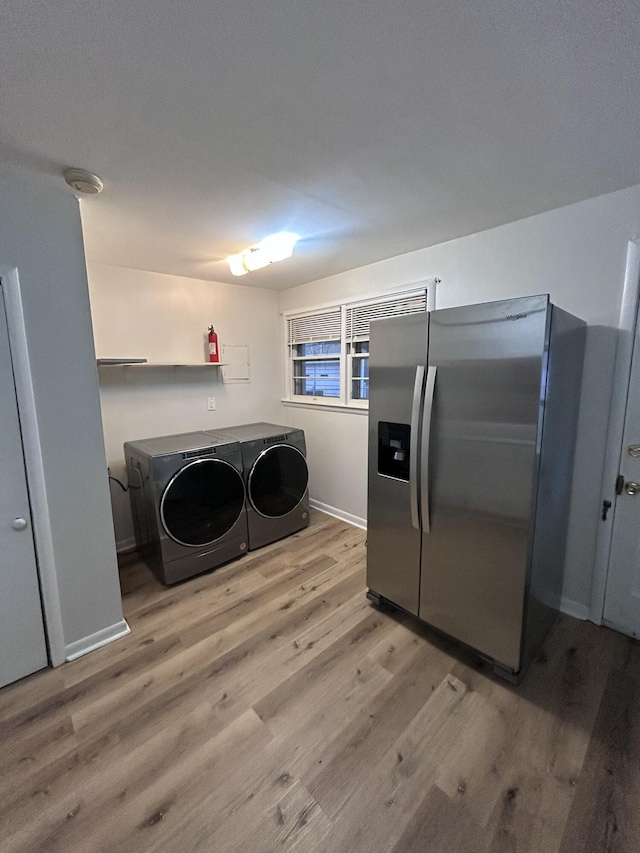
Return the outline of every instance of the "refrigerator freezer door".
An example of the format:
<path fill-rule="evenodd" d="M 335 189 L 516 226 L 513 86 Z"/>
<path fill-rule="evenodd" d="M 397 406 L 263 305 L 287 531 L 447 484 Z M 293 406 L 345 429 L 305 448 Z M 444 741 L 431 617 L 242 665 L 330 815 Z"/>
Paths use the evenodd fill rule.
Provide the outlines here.
<path fill-rule="evenodd" d="M 514 672 L 520 670 L 525 592 L 533 527 L 542 409 L 544 403 L 549 307 L 547 295 L 437 311 L 430 315 L 429 365 L 437 367 L 428 456 L 428 484 L 431 528 L 422 534 L 422 567 L 419 617 Z"/>
<path fill-rule="evenodd" d="M 371 322 L 370 334 L 370 378 L 367 551 L 367 585 L 372 590 L 413 614 L 418 615 L 420 576 L 420 523 L 418 453 L 427 341 L 428 314 L 419 314 Z"/>

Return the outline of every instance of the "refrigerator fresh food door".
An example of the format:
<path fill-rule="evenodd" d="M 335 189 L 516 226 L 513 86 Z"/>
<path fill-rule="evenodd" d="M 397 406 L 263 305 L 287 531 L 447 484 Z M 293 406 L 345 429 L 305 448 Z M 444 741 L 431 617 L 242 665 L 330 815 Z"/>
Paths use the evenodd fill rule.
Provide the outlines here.
<path fill-rule="evenodd" d="M 391 318 L 372 322 L 370 328 L 370 366 L 367 564 L 367 585 L 372 590 L 413 614 L 418 615 L 420 579 L 419 442 L 424 391 L 427 342 L 428 315 L 424 313 L 398 318 Z"/>
<path fill-rule="evenodd" d="M 520 670 L 525 592 L 532 537 L 546 371 L 549 309 L 548 296 L 538 296 L 437 311 L 431 313 L 428 368 L 435 369 L 433 397 L 425 400 L 422 483 L 422 515 L 430 521 L 423 526 L 421 584 L 419 617 L 514 672 Z"/>

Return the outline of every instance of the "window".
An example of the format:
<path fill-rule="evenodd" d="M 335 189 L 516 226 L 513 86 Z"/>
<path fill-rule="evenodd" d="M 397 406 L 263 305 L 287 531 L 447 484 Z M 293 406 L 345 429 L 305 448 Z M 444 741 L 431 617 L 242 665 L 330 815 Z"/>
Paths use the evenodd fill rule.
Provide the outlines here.
<path fill-rule="evenodd" d="M 372 320 L 416 313 L 427 310 L 427 287 L 404 293 L 339 305 L 316 311 L 292 314 L 285 317 L 287 348 L 287 399 L 314 404 L 344 405 L 356 408 L 368 408 L 369 390 L 369 327 Z"/>
<path fill-rule="evenodd" d="M 293 393 L 297 396 L 321 396 L 335 398 L 340 398 L 340 340 L 333 341 L 322 341 L 296 344 L 292 358 L 294 365 Z"/>
<path fill-rule="evenodd" d="M 292 317 L 287 320 L 291 384 L 289 395 L 296 398 L 329 398 L 335 401 L 340 401 L 341 383 L 340 379 L 341 363 L 341 340 L 342 312 L 339 306 L 326 311 Z"/>
<path fill-rule="evenodd" d="M 351 399 L 356 400 L 368 400 L 369 394 L 369 340 L 363 340 L 348 344 L 348 350 L 350 369 L 350 381 L 351 387 L 350 391 Z"/>

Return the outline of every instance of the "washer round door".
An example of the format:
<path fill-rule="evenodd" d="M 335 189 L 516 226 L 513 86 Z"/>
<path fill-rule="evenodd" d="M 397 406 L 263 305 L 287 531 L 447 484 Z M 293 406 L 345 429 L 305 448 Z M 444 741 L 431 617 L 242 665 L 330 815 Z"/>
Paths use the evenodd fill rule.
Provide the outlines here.
<path fill-rule="evenodd" d="M 243 511 L 245 492 L 241 475 L 230 463 L 217 459 L 197 459 L 186 465 L 174 475 L 164 490 L 160 505 L 160 513 L 163 526 L 169 537 L 178 543 L 190 547 L 199 547 L 212 544 L 231 530 Z"/>
<path fill-rule="evenodd" d="M 306 493 L 308 482 L 308 470 L 305 458 L 301 451 L 290 445 L 273 445 L 265 450 L 258 456 L 251 469 L 248 480 L 248 496 L 252 506 L 262 517 L 275 518 L 288 514 L 300 503 Z"/>

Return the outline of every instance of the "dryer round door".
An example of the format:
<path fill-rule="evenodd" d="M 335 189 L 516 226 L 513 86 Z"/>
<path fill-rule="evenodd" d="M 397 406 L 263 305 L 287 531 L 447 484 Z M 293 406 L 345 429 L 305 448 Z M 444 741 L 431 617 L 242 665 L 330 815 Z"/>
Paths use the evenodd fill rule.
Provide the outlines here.
<path fill-rule="evenodd" d="M 231 530 L 243 511 L 245 493 L 241 475 L 230 463 L 217 459 L 197 459 L 186 465 L 174 475 L 164 490 L 160 505 L 161 518 L 164 529 L 170 538 L 182 545 L 190 547 L 199 547 L 212 544 Z"/>
<path fill-rule="evenodd" d="M 268 518 L 276 518 L 288 514 L 300 503 L 306 493 L 308 482 L 308 470 L 305 458 L 301 451 L 291 445 L 273 445 L 265 450 L 258 456 L 251 469 L 248 480 L 248 497 L 253 508 L 262 516 Z"/>

